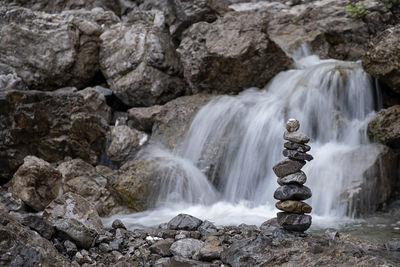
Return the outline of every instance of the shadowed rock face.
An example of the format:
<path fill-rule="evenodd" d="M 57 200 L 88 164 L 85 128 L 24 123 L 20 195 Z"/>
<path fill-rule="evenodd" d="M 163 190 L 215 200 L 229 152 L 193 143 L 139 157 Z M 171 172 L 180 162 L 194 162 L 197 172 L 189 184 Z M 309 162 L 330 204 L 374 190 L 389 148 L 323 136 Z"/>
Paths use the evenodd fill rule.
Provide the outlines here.
<path fill-rule="evenodd" d="M 274 76 L 281 71 L 287 69 L 291 66 L 292 62 L 276 44 L 270 40 L 266 31 L 266 24 L 264 20 L 255 14 L 243 12 L 241 13 L 228 13 L 223 17 L 212 23 L 199 22 L 195 24 L 187 30 L 178 49 L 184 69 L 184 76 L 191 89 L 192 93 L 203 92 L 230 93 L 236 93 L 246 88 L 253 87 L 263 87 Z"/>
<path fill-rule="evenodd" d="M 385 144 L 391 147 L 396 149 L 400 148 L 400 106 L 396 105 L 387 109 L 384 109 L 378 112 L 375 117 L 368 125 L 368 133 L 370 137 L 378 142 Z"/>
<path fill-rule="evenodd" d="M 400 49 L 399 45 L 400 39 L 400 26 L 398 25 L 385 31 L 372 40 L 366 53 L 363 58 L 363 68 L 370 74 L 386 83 L 392 90 L 398 94 L 400 94 Z"/>
<path fill-rule="evenodd" d="M 24 8 L 14 7 L 9 8 L 2 6 L 0 10 L 0 75 L 15 75 L 21 79 L 26 88 L 41 90 L 53 90 L 61 87 L 70 86 L 82 88 L 89 84 L 99 69 L 98 58 L 98 39 L 102 29 L 96 24 L 91 24 L 83 19 L 80 23 L 73 23 L 59 16 L 36 12 Z"/>

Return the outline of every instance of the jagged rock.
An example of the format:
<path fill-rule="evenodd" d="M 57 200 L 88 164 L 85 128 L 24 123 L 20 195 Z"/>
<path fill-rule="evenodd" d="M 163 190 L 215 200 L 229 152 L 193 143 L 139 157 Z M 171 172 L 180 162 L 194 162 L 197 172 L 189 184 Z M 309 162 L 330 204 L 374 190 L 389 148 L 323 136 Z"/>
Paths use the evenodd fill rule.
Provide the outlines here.
<path fill-rule="evenodd" d="M 204 261 L 211 261 L 217 259 L 219 259 L 221 254 L 223 250 L 223 248 L 217 236 L 208 236 L 205 241 L 204 245 L 203 246 L 200 250 L 198 254 L 198 259 Z"/>
<path fill-rule="evenodd" d="M 83 98 L 85 102 L 88 107 L 89 108 L 95 111 L 97 111 L 97 114 L 101 117 L 109 124 L 111 120 L 112 115 L 111 110 L 111 108 L 107 105 L 105 96 L 102 94 L 97 90 L 89 87 L 85 89 L 78 92 L 78 94 L 82 95 Z"/>
<path fill-rule="evenodd" d="M 301 214 L 306 213 L 310 213 L 312 210 L 311 206 L 306 203 L 299 201 L 288 200 L 284 201 L 280 201 L 275 204 L 276 208 L 280 209 L 280 210 L 288 212 Z"/>
<path fill-rule="evenodd" d="M 55 232 L 55 230 L 53 226 L 48 223 L 50 222 L 48 222 L 42 218 L 35 215 L 29 215 L 25 217 L 24 217 L 22 221 L 22 224 L 27 226 L 31 228 L 33 230 L 37 232 L 42 236 L 47 239 L 50 240 Z"/>
<path fill-rule="evenodd" d="M 82 9 L 74 10 L 66 10 L 58 15 L 73 23 L 81 24 L 88 23 L 88 22 L 97 24 L 99 28 L 103 31 L 107 29 L 111 26 L 122 21 L 114 12 L 105 10 L 101 8 L 96 8 L 89 10 Z"/>
<path fill-rule="evenodd" d="M 16 73 L 29 89 L 46 90 L 53 90 L 60 87 L 73 86 L 81 88 L 87 85 L 98 71 L 99 67 L 98 60 L 98 37 L 101 32 L 97 25 L 86 25 L 72 23 L 57 15 L 51 15 L 39 12 L 34 12 L 26 8 L 1 6 L 0 11 L 0 63 L 0 75 Z"/>
<path fill-rule="evenodd" d="M 100 53 L 100 63 L 101 69 L 110 87 L 118 98 L 125 104 L 129 106 L 150 106 L 156 104 L 163 104 L 185 93 L 185 88 L 184 83 L 180 76 L 182 71 L 180 63 L 170 36 L 166 31 L 162 20 L 164 16 L 159 12 L 145 12 L 143 11 L 134 13 L 134 18 L 130 19 L 130 22 L 120 23 L 112 26 L 100 36 L 102 42 Z"/>
<path fill-rule="evenodd" d="M 313 160 L 313 159 L 312 155 L 305 153 L 293 150 L 290 150 L 286 149 L 282 151 L 283 156 L 287 157 L 291 159 L 305 161 L 305 160 L 309 161 Z"/>
<path fill-rule="evenodd" d="M 34 155 L 49 162 L 56 162 L 62 160 L 67 156 L 75 158 L 80 158 L 93 164 L 97 163 L 98 155 L 104 152 L 106 138 L 107 126 L 95 110 L 85 103 L 83 97 L 72 89 L 66 89 L 53 92 L 27 91 L 14 91 L 0 92 L 0 141 L 0 177 L 4 179 L 10 179 L 12 175 L 21 164 L 27 155 Z"/>
<path fill-rule="evenodd" d="M 306 182 L 307 178 L 304 172 L 303 171 L 299 171 L 299 172 L 294 173 L 277 179 L 278 184 L 282 186 L 282 185 L 295 183 L 299 184 L 303 184 Z"/>
<path fill-rule="evenodd" d="M 284 145 L 285 148 L 292 150 L 296 150 L 303 153 L 307 152 L 311 150 L 311 147 L 307 145 L 303 144 L 296 143 L 292 142 L 285 142 Z"/>
<path fill-rule="evenodd" d="M 303 144 L 308 143 L 310 140 L 310 138 L 306 135 L 304 133 L 298 132 L 291 132 L 285 131 L 283 138 L 291 142 Z"/>
<path fill-rule="evenodd" d="M 77 247 L 74 243 L 69 240 L 65 240 L 67 241 L 64 241 L 63 246 L 65 247 L 67 255 L 72 256 L 76 254 L 78 252 Z"/>
<path fill-rule="evenodd" d="M 305 200 L 311 197 L 312 195 L 311 191 L 308 187 L 301 185 L 294 184 L 290 184 L 288 185 L 284 185 L 277 188 L 274 194 L 274 198 L 280 200 Z"/>
<path fill-rule="evenodd" d="M 133 127 L 139 130 L 147 132 L 151 132 L 152 130 L 153 124 L 157 115 L 161 112 L 162 108 L 163 107 L 159 105 L 155 105 L 150 107 L 145 107 L 133 108 L 128 110 L 128 117 L 131 122 L 132 120 L 132 123 Z"/>
<path fill-rule="evenodd" d="M 204 222 L 196 229 L 201 233 L 202 236 L 206 236 L 213 233 L 217 232 L 217 230 L 216 226 L 212 223 L 206 220 L 202 221 Z"/>
<path fill-rule="evenodd" d="M 286 124 L 286 130 L 289 132 L 295 132 L 300 128 L 300 124 L 298 120 L 294 119 L 289 119 Z"/>
<path fill-rule="evenodd" d="M 97 166 L 96 168 L 85 162 L 79 159 L 75 159 L 73 160 L 64 162 L 58 166 L 58 170 L 62 173 L 65 182 L 64 187 L 64 192 L 71 192 L 80 195 L 93 204 L 100 216 L 109 216 L 118 213 L 127 213 L 132 211 L 128 208 L 124 207 L 123 203 L 113 187 L 113 184 L 118 174 L 107 167 L 103 166 Z"/>
<path fill-rule="evenodd" d="M 202 247 L 204 243 L 205 242 L 196 239 L 188 238 L 184 238 L 186 239 L 182 239 L 175 242 L 171 245 L 170 250 L 173 255 L 182 257 L 186 258 L 190 258 L 198 252 L 199 252 Z"/>
<path fill-rule="evenodd" d="M 57 251 L 52 243 L 46 239 L 40 236 L 37 232 L 33 231 L 17 222 L 17 220 L 4 211 L 0 210 L 0 230 L 1 234 L 0 251 L 0 266 L 47 266 L 51 267 L 64 266 L 69 266 L 70 261 Z"/>
<path fill-rule="evenodd" d="M 27 156 L 24 160 L 24 164 L 20 167 L 14 175 L 12 181 L 12 191 L 13 195 L 19 198 L 36 211 L 41 211 L 54 199 L 58 196 L 61 184 L 61 173 L 58 171 L 47 162 L 34 156 Z"/>
<path fill-rule="evenodd" d="M 400 106 L 394 106 L 387 109 L 380 110 L 376 115 L 374 119 L 369 122 L 368 127 L 368 135 L 372 138 L 379 142 L 387 145 L 394 148 L 400 148 Z"/>
<path fill-rule="evenodd" d="M 118 0 L 87 0 L 83 1 L 79 0 L 35 0 L 31 1 L 21 0 L 5 0 L 6 3 L 14 4 L 32 9 L 32 10 L 43 11 L 50 13 L 58 13 L 64 10 L 81 9 L 85 9 L 90 10 L 94 8 L 99 7 L 106 10 L 112 10 L 115 14 L 119 15 L 121 11 L 120 10 L 120 5 Z"/>
<path fill-rule="evenodd" d="M 192 120 L 200 108 L 207 104 L 212 99 L 213 95 L 199 94 L 197 95 L 180 97 L 163 105 L 160 112 L 156 116 L 154 121 L 153 130 L 151 137 L 151 141 L 159 142 L 168 148 L 173 149 L 179 140 L 183 138 L 189 129 Z"/>
<path fill-rule="evenodd" d="M 195 231 L 202 224 L 202 220 L 199 219 L 193 216 L 186 214 L 180 214 L 172 218 L 168 223 L 168 225 L 169 229 L 176 230 L 182 230 Z"/>
<path fill-rule="evenodd" d="M 210 24 L 205 22 L 196 23 L 186 31 L 177 51 L 180 55 L 184 69 L 184 76 L 191 89 L 192 93 L 207 92 L 227 93 L 238 92 L 250 87 L 264 87 L 267 82 L 278 73 L 290 67 L 292 62 L 278 46 L 272 41 L 271 41 L 266 33 L 266 23 L 262 18 L 253 13 L 242 13 L 230 12 L 223 17 Z"/>
<path fill-rule="evenodd" d="M 115 182 L 114 187 L 124 204 L 131 209 L 138 211 L 143 211 L 153 204 L 154 199 L 158 194 L 162 177 L 157 168 L 157 166 L 154 162 L 143 160 L 135 160 L 125 164 L 125 165 L 120 168 L 122 169 L 118 175 Z"/>
<path fill-rule="evenodd" d="M 130 160 L 133 160 L 137 153 L 140 149 L 146 142 L 148 138 L 147 134 L 131 128 L 125 125 L 116 126 L 112 129 L 111 134 L 111 143 L 107 151 L 107 154 L 112 161 L 122 163 L 126 162 Z"/>
<path fill-rule="evenodd" d="M 64 237 L 75 241 L 80 246 L 84 248 L 90 248 L 94 243 L 95 239 L 102 228 L 102 223 L 98 214 L 94 207 L 86 200 L 80 196 L 72 193 L 67 193 L 62 196 L 54 200 L 45 210 L 43 214 L 43 218 L 46 219 L 55 227 L 59 234 L 66 236 Z"/>
<path fill-rule="evenodd" d="M 268 25 L 268 32 L 273 40 L 278 44 L 286 51 L 293 52 L 299 48 L 302 44 L 308 44 L 314 53 L 323 58 L 333 58 L 343 60 L 359 60 L 365 52 L 370 38 L 382 31 L 389 25 L 396 23 L 397 18 L 395 14 L 385 7 L 382 1 L 363 1 L 364 9 L 370 12 L 364 18 L 360 19 L 345 16 L 347 12 L 346 6 L 350 3 L 346 0 L 326 0 L 322 1 L 308 1 L 303 4 L 293 6 L 289 8 L 284 8 L 270 19 Z"/>
<path fill-rule="evenodd" d="M 394 91 L 399 94 L 400 92 L 400 47 L 397 45 L 400 41 L 400 25 L 395 26 L 395 27 L 388 29 L 380 34 L 370 43 L 367 51 L 362 60 L 363 68 L 371 75 L 383 81 Z"/>
<path fill-rule="evenodd" d="M 280 178 L 281 178 L 290 174 L 292 174 L 300 171 L 303 166 L 304 166 L 306 162 L 304 161 L 300 161 L 287 159 L 287 160 L 282 161 L 275 165 L 273 168 L 274 173 Z"/>
<path fill-rule="evenodd" d="M 305 231 L 310 227 L 311 223 L 311 217 L 312 216 L 308 215 L 297 214 L 284 212 L 281 212 L 277 213 L 277 219 L 279 224 L 285 229 L 291 231 L 296 231 L 301 232 Z"/>
<path fill-rule="evenodd" d="M 170 253 L 170 248 L 174 241 L 173 239 L 168 239 L 166 240 L 160 240 L 149 247 L 151 248 L 149 248 L 152 253 L 155 253 L 163 257 L 173 256 L 172 255 L 171 251 Z"/>

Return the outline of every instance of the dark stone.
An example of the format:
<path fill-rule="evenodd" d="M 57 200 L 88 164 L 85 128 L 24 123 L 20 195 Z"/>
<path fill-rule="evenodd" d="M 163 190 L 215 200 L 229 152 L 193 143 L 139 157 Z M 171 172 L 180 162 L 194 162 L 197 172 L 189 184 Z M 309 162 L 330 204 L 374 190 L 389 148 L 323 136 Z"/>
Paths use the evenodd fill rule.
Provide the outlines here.
<path fill-rule="evenodd" d="M 306 182 L 307 178 L 304 172 L 303 171 L 299 171 L 299 172 L 294 173 L 277 179 L 277 183 L 282 186 L 282 185 L 295 183 L 299 184 L 303 184 Z"/>
<path fill-rule="evenodd" d="M 295 214 L 284 212 L 281 212 L 277 213 L 277 218 L 278 222 L 285 230 L 303 232 L 307 230 L 310 227 L 311 223 L 311 216 L 309 215 L 305 215 Z"/>
<path fill-rule="evenodd" d="M 168 222 L 168 226 L 170 229 L 177 230 L 187 230 L 192 231 L 197 230 L 198 227 L 202 224 L 201 220 L 197 218 L 187 214 L 179 214 Z"/>
<path fill-rule="evenodd" d="M 112 226 L 115 230 L 116 229 L 121 228 L 126 230 L 127 229 L 125 225 L 123 224 L 121 220 L 117 219 L 113 221 Z"/>
<path fill-rule="evenodd" d="M 311 150 L 311 147 L 307 145 L 303 144 L 296 143 L 292 142 L 285 142 L 284 145 L 285 148 L 292 150 L 296 150 L 300 152 L 307 152 Z"/>
<path fill-rule="evenodd" d="M 70 240 L 66 240 L 63 244 L 64 247 L 66 251 L 66 254 L 72 257 L 73 256 L 77 253 L 78 249 L 77 251 L 77 246 L 72 242 Z"/>
<path fill-rule="evenodd" d="M 50 240 L 54 233 L 55 233 L 55 229 L 49 222 L 45 220 L 40 217 L 33 215 L 29 215 L 23 219 L 22 223 L 27 226 L 39 233 L 40 235 L 49 240 Z"/>
<path fill-rule="evenodd" d="M 117 239 L 116 239 L 111 242 L 110 243 L 110 247 L 114 250 L 120 250 L 122 247 L 123 239 L 121 238 Z"/>
<path fill-rule="evenodd" d="M 160 240 L 155 243 L 149 248 L 151 252 L 159 255 L 163 257 L 173 256 L 172 255 L 171 251 L 170 253 L 170 248 L 174 240 L 170 239 L 171 240 Z"/>
<path fill-rule="evenodd" d="M 304 200 L 309 199 L 312 195 L 310 188 L 307 187 L 302 185 L 293 184 L 289 184 L 289 185 L 280 186 L 275 192 L 274 194 L 274 198 L 280 200 Z"/>
<path fill-rule="evenodd" d="M 301 168 L 307 163 L 304 161 L 302 161 L 287 159 L 285 160 L 280 162 L 273 166 L 273 170 L 276 175 L 277 176 L 281 178 L 290 174 L 295 173 L 301 170 Z"/>
<path fill-rule="evenodd" d="M 218 232 L 216 226 L 212 223 L 206 220 L 198 227 L 197 231 L 198 230 L 201 234 L 202 236 L 206 236 L 212 233 Z"/>
<path fill-rule="evenodd" d="M 287 149 L 283 150 L 283 155 L 291 159 L 300 160 L 305 160 L 309 161 L 313 160 L 313 157 L 309 154 L 301 152 L 299 152 L 295 150 L 290 150 Z"/>

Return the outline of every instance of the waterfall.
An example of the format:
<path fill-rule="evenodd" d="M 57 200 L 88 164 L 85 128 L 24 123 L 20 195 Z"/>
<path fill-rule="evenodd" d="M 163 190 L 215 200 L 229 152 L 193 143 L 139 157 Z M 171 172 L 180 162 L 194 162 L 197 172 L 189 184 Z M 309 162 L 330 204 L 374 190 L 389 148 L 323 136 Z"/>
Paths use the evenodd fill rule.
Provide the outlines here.
<path fill-rule="evenodd" d="M 200 110 L 195 117 L 184 139 L 172 152 L 153 145 L 145 154 L 147 158 L 162 157 L 169 162 L 158 201 L 158 205 L 151 211 L 134 215 L 137 223 L 157 223 L 154 218 L 160 216 L 166 221 L 179 212 L 191 213 L 198 217 L 223 223 L 260 222 L 275 216 L 273 193 L 278 186 L 271 167 L 284 158 L 282 154 L 284 125 L 288 118 L 297 118 L 301 124 L 300 130 L 311 137 L 311 154 L 316 158 L 303 168 L 308 177 L 307 185 L 312 189 L 313 197 L 307 201 L 313 208 L 313 216 L 345 216 L 348 203 L 341 201 L 341 194 L 344 187 L 349 186 L 348 175 L 361 175 L 370 162 L 366 158 L 371 156 L 368 149 L 361 150 L 354 158 L 354 154 L 360 147 L 368 145 L 366 134 L 366 124 L 374 112 L 374 92 L 373 80 L 363 70 L 360 62 L 347 62 L 335 60 L 321 60 L 315 56 L 302 57 L 295 55 L 297 69 L 281 72 L 262 90 L 251 88 L 235 96 L 222 96 L 216 97 Z"/>

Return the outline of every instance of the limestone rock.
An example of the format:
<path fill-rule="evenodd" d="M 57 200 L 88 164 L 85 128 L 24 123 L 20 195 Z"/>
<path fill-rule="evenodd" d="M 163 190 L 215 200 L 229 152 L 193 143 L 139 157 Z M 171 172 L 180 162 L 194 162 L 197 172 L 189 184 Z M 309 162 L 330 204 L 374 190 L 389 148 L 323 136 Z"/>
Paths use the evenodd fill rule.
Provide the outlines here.
<path fill-rule="evenodd" d="M 13 195 L 21 199 L 25 202 L 25 204 L 37 211 L 43 210 L 51 201 L 57 197 L 61 184 L 61 173 L 58 171 L 47 162 L 34 156 L 27 156 L 24 160 L 24 164 L 20 167 L 14 175 L 12 181 L 12 189 Z"/>
<path fill-rule="evenodd" d="M 125 125 L 116 126 L 112 129 L 111 134 L 111 143 L 107 151 L 107 154 L 112 161 L 122 163 L 132 160 L 140 149 L 146 142 L 148 138 L 147 134 L 131 128 Z"/>
<path fill-rule="evenodd" d="M 151 132 L 156 116 L 161 112 L 162 108 L 163 107 L 159 105 L 155 105 L 150 107 L 145 107 L 133 108 L 128 110 L 128 117 L 129 119 L 132 123 L 133 127 L 139 130 L 147 132 Z"/>
<path fill-rule="evenodd" d="M 63 160 L 67 156 L 82 159 L 93 164 L 97 162 L 99 155 L 104 152 L 106 138 L 107 126 L 97 111 L 92 109 L 91 105 L 85 102 L 83 97 L 73 89 L 65 89 L 52 92 L 30 91 L 14 91 L 0 92 L 0 141 L 0 177 L 4 179 L 10 179 L 18 167 L 23 163 L 23 159 L 28 155 L 34 155 L 49 162 L 55 162 Z"/>
<path fill-rule="evenodd" d="M 373 120 L 369 122 L 368 127 L 368 135 L 373 139 L 379 142 L 387 145 L 394 148 L 400 148 L 400 106 L 394 106 L 387 109 L 384 109 L 378 112 Z"/>
<path fill-rule="evenodd" d="M 43 218 L 47 219 L 57 230 L 61 234 L 63 234 L 74 241 L 80 246 L 84 248 L 90 248 L 94 243 L 96 237 L 102 228 L 103 228 L 101 220 L 93 206 L 86 200 L 80 196 L 72 193 L 67 193 L 62 196 L 54 200 L 45 210 L 43 214 Z"/>
<path fill-rule="evenodd" d="M 282 161 L 275 165 L 273 168 L 274 173 L 280 178 L 281 178 L 290 174 L 296 173 L 297 172 L 305 165 L 305 161 L 300 161 L 288 159 L 283 161 Z"/>
<path fill-rule="evenodd" d="M 388 29 L 380 34 L 370 43 L 367 51 L 362 60 L 363 68 L 371 75 L 381 80 L 397 93 L 400 94 L 400 47 L 397 45 L 400 41 L 400 25 L 395 26 L 395 27 Z"/>
<path fill-rule="evenodd" d="M 305 153 L 293 150 L 284 149 L 282 153 L 284 154 L 282 155 L 291 159 L 298 160 L 306 161 L 305 160 L 309 161 L 313 160 L 313 159 L 312 155 Z"/>
<path fill-rule="evenodd" d="M 180 55 L 184 69 L 184 76 L 191 89 L 191 93 L 205 92 L 228 93 L 236 93 L 250 87 L 264 87 L 267 82 L 279 72 L 287 69 L 291 66 L 292 62 L 278 46 L 270 39 L 266 33 L 266 23 L 262 18 L 252 13 L 242 13 L 231 12 L 212 23 L 200 22 L 195 24 L 187 30 L 177 51 Z"/>
<path fill-rule="evenodd" d="M 88 84 L 99 70 L 98 57 L 100 27 L 94 26 L 82 28 L 82 24 L 77 24 L 70 22 L 58 15 L 51 15 L 39 12 L 34 12 L 25 8 L 0 6 L 0 13 L 0 66 L 0 75 L 17 74 L 27 88 L 38 90 L 53 90 L 60 87 L 71 86 L 81 88 Z"/>
<path fill-rule="evenodd" d="M 306 135 L 304 133 L 298 132 L 291 132 L 285 131 L 283 138 L 291 142 L 303 144 L 308 143 L 310 140 L 310 138 Z"/>
<path fill-rule="evenodd" d="M 112 26 L 100 36 L 102 42 L 100 53 L 100 63 L 101 69 L 110 87 L 118 98 L 125 104 L 129 106 L 150 106 L 156 104 L 163 104 L 185 93 L 184 81 L 181 78 L 182 69 L 171 38 L 167 32 L 160 18 L 160 12 L 143 12 L 136 13 L 135 18 L 129 22 L 121 23 Z"/>
<path fill-rule="evenodd" d="M 281 201 L 277 202 L 275 206 L 279 209 L 283 211 L 300 214 L 306 213 L 310 213 L 312 210 L 311 206 L 306 203 L 299 201 L 287 200 L 285 201 Z"/>
<path fill-rule="evenodd" d="M 277 179 L 278 184 L 282 186 L 282 185 L 295 183 L 303 185 L 301 184 L 304 184 L 306 182 L 307 178 L 304 172 L 303 171 L 299 171 L 299 172 L 294 173 Z"/>
<path fill-rule="evenodd" d="M 290 185 L 285 185 L 281 186 L 276 190 L 274 194 L 274 198 L 280 200 L 305 200 L 311 197 L 312 195 L 311 190 L 307 187 L 302 185 L 292 184 L 288 184 Z"/>
<path fill-rule="evenodd" d="M 179 214 L 172 219 L 168 222 L 168 226 L 170 229 L 177 230 L 184 230 L 195 231 L 202 224 L 201 220 L 193 216 L 186 214 Z"/>
<path fill-rule="evenodd" d="M 296 143 L 292 142 L 285 142 L 284 145 L 285 148 L 292 150 L 296 150 L 303 153 L 307 152 L 311 150 L 311 147 L 307 145 L 303 144 Z"/>
<path fill-rule="evenodd" d="M 186 258 L 190 258 L 195 254 L 200 251 L 204 243 L 205 242 L 195 239 L 190 238 L 186 238 L 177 241 L 172 244 L 170 248 L 171 253 L 176 256 L 180 256 Z"/>
<path fill-rule="evenodd" d="M 284 212 L 279 212 L 277 215 L 278 223 L 285 229 L 291 231 L 296 231 L 301 232 L 305 231 L 310 227 L 311 223 L 311 216 L 309 215 L 296 214 Z"/>

